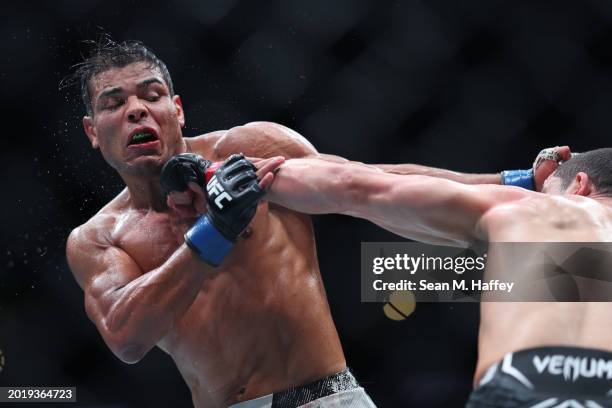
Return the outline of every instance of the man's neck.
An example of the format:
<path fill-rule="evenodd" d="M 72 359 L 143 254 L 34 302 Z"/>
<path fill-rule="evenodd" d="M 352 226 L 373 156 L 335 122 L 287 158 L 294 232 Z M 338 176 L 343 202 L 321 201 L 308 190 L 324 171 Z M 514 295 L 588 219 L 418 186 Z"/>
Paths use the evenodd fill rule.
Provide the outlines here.
<path fill-rule="evenodd" d="M 148 177 L 146 178 L 141 176 L 136 178 L 124 177 L 123 178 L 129 192 L 132 206 L 139 209 L 152 209 L 156 211 L 163 211 L 167 210 L 166 199 L 160 187 L 159 176 Z"/>
<path fill-rule="evenodd" d="M 612 197 L 606 195 L 598 194 L 600 193 L 596 193 L 589 195 L 589 199 L 590 198 L 605 206 L 612 208 Z"/>

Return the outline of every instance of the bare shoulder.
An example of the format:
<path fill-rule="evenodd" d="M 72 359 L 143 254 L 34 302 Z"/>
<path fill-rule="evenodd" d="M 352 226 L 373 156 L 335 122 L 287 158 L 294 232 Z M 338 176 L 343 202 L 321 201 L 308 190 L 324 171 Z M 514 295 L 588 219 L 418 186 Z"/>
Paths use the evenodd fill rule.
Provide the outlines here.
<path fill-rule="evenodd" d="M 550 241 L 586 241 L 599 240 L 603 236 L 606 241 L 612 229 L 612 208 L 588 197 L 576 196 L 563 196 L 534 193 L 528 197 L 524 199 L 506 203 L 493 208 L 482 218 L 479 226 L 491 240 L 505 242 L 522 242 L 526 240 L 537 242 Z"/>
<path fill-rule="evenodd" d="M 529 192 L 521 199 L 503 202 L 493 207 L 491 211 L 498 212 L 506 212 L 510 211 L 517 212 L 542 212 L 543 214 L 547 211 L 552 210 L 563 209 L 561 208 L 574 209 L 581 205 L 575 200 L 570 197 L 566 197 L 557 195 L 553 195 L 542 193 Z"/>
<path fill-rule="evenodd" d="M 496 186 L 492 186 L 496 194 L 492 194 L 492 202 L 485 213 L 483 214 L 483 218 L 505 218 L 510 214 L 529 212 L 535 211 L 542 206 L 544 202 L 548 201 L 550 196 L 546 194 L 525 190 L 518 187 Z M 500 196 L 499 192 L 506 193 Z"/>
<path fill-rule="evenodd" d="M 498 203 L 485 213 L 481 221 L 481 225 L 491 227 L 498 227 L 506 225 L 517 226 L 527 223 L 549 225 L 568 225 L 578 221 L 586 222 L 593 217 L 608 217 L 611 211 L 588 197 L 553 195 L 526 191 L 524 196 L 517 199 Z"/>
<path fill-rule="evenodd" d="M 227 130 L 220 130 L 211 132 L 192 137 L 186 138 L 185 139 L 189 146 L 191 151 L 201 155 L 210 160 L 213 153 L 212 153 L 215 145 L 227 132 Z"/>
<path fill-rule="evenodd" d="M 610 219 L 612 212 L 612 208 L 597 200 L 586 196 L 572 195 L 556 196 L 542 194 L 532 200 L 526 200 L 524 205 L 534 208 L 541 214 L 543 218 L 556 218 L 565 220 L 580 219 L 585 221 L 588 219 Z"/>
<path fill-rule="evenodd" d="M 263 122 L 252 122 L 225 130 L 214 131 L 186 139 L 192 151 L 214 161 L 222 160 L 232 154 L 242 153 L 247 156 L 264 158 L 278 155 L 282 155 L 288 158 L 302 157 L 317 154 L 316 149 L 306 138 L 297 132 L 287 127 L 277 123 Z"/>
<path fill-rule="evenodd" d="M 214 155 L 221 158 L 226 157 L 234 153 L 243 153 L 248 156 L 265 158 L 280 155 L 290 158 L 301 157 L 316 154 L 317 152 L 313 145 L 304 137 L 297 132 L 289 128 L 279 124 L 271 122 L 253 122 L 240 126 L 234 127 L 225 132 L 214 144 Z"/>
<path fill-rule="evenodd" d="M 128 205 L 128 193 L 126 188 L 112 200 L 103 207 L 93 216 L 87 221 L 73 230 L 70 234 L 68 240 L 68 250 L 70 250 L 72 245 L 78 244 L 86 238 L 91 238 L 100 237 L 96 241 L 102 241 L 102 235 L 109 234 L 114 226 L 119 215 Z"/>
<path fill-rule="evenodd" d="M 127 191 L 124 190 L 106 205 L 102 209 L 86 222 L 72 230 L 68 237 L 66 244 L 66 254 L 69 266 L 73 274 L 82 288 L 88 279 L 87 274 L 91 261 L 95 260 L 97 254 L 112 245 L 111 234 L 114 227 L 118 219 L 118 215 L 123 207 L 125 207 L 127 198 Z"/>
<path fill-rule="evenodd" d="M 476 224 L 476 232 L 479 237 L 485 238 L 490 235 L 490 231 L 497 229 L 506 224 L 516 224 L 517 220 L 529 218 L 537 213 L 535 202 L 542 199 L 546 199 L 546 194 L 531 191 L 516 187 L 489 185 L 479 185 L 473 186 L 469 185 L 465 188 L 476 190 L 479 194 L 473 194 L 476 200 L 483 206 L 483 210 Z"/>

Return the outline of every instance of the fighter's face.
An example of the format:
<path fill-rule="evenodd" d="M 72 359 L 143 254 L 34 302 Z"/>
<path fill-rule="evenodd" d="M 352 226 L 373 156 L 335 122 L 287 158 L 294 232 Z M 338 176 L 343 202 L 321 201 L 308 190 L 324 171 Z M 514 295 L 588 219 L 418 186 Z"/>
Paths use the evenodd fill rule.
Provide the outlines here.
<path fill-rule="evenodd" d="M 83 120 L 84 128 L 94 148 L 100 148 L 105 160 L 121 174 L 142 175 L 158 174 L 162 166 L 171 156 L 180 153 L 182 133 L 181 128 L 184 124 L 184 116 L 180 99 L 177 95 L 173 97 L 159 70 L 145 62 L 137 62 L 121 68 L 114 68 L 94 76 L 90 82 L 90 89 L 93 117 L 86 116 Z"/>

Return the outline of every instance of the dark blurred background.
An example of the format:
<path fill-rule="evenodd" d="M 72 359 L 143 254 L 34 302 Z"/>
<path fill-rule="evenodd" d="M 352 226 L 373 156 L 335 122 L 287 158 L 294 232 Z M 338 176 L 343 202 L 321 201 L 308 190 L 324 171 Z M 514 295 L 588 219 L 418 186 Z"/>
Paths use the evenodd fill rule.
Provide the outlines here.
<path fill-rule="evenodd" d="M 87 220 L 122 188 L 120 180 L 89 146 L 80 125 L 83 111 L 77 89 L 58 90 L 58 85 L 88 48 L 81 42 L 105 31 L 116 40 L 141 39 L 167 63 L 187 112 L 187 137 L 256 120 L 276 121 L 303 133 L 320 151 L 366 162 L 389 163 L 411 162 L 469 172 L 495 172 L 509 168 L 527 168 L 542 147 L 567 144 L 577 151 L 610 145 L 612 90 L 612 3 L 605 0 L 561 1 L 438 0 L 428 1 L 293 0 L 261 1 L 212 0 L 142 1 L 59 0 L 51 2 L 5 2 L 0 8 L 0 81 L 3 136 L 0 152 L 2 179 L 0 278 L 0 350 L 5 359 L 0 376 L 0 385 L 77 385 L 79 402 L 70 406 L 107 407 L 190 407 L 190 394 L 168 356 L 156 349 L 137 365 L 124 365 L 111 354 L 84 313 L 82 293 L 69 272 L 63 253 L 68 231 Z M 366 222 L 339 216 L 323 216 L 315 219 L 321 268 L 331 307 L 351 368 L 380 407 L 461 407 L 468 395 L 475 362 L 478 310 L 476 304 L 419 304 L 409 319 L 398 323 L 385 318 L 381 305 L 359 303 L 359 242 L 402 240 Z"/>

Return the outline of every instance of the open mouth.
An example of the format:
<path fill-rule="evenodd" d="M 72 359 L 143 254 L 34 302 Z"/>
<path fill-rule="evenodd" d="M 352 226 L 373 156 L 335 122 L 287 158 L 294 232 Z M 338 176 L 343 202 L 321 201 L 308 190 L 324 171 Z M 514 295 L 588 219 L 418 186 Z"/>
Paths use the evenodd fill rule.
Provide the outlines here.
<path fill-rule="evenodd" d="M 151 142 L 157 141 L 158 139 L 155 134 L 149 131 L 144 131 L 136 132 L 131 138 L 128 144 L 128 146 L 138 145 L 145 144 Z"/>

